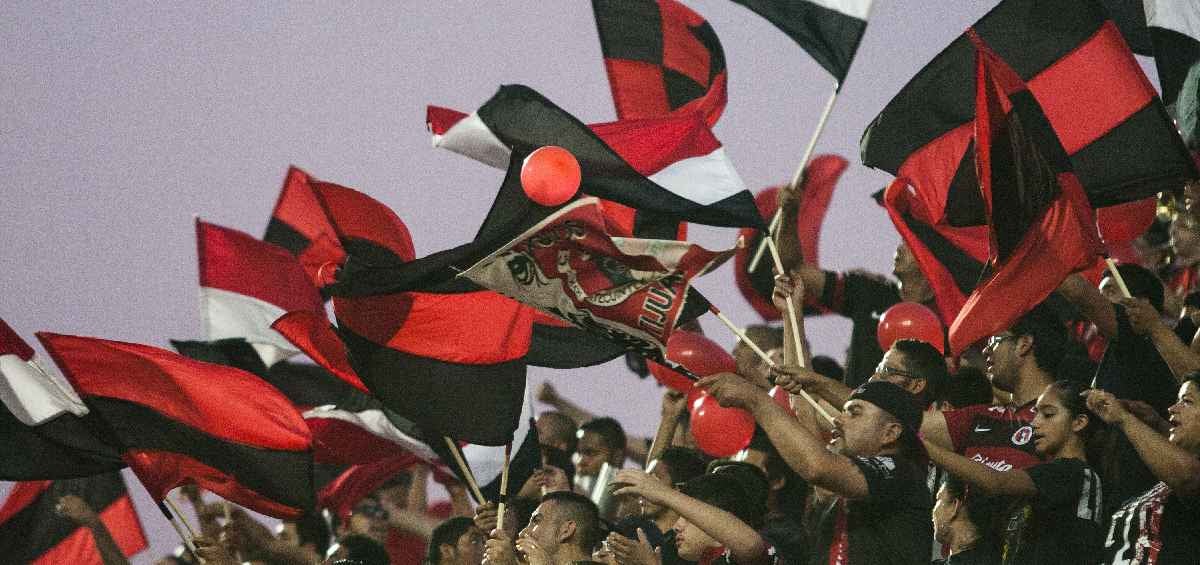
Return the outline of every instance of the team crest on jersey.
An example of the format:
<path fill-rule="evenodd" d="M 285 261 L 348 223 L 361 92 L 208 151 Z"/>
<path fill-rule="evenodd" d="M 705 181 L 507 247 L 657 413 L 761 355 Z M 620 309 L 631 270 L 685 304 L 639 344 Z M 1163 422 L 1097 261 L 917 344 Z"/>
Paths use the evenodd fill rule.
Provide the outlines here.
<path fill-rule="evenodd" d="M 1014 445 L 1022 446 L 1028 443 L 1032 438 L 1033 434 L 1032 427 L 1027 425 L 1021 427 L 1012 435 L 1011 440 Z"/>

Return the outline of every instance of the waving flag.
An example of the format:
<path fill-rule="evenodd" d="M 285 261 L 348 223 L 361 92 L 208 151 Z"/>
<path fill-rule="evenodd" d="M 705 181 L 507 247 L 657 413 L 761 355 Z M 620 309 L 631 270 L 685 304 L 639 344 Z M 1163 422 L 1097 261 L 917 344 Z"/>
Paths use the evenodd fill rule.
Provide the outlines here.
<path fill-rule="evenodd" d="M 290 166 L 265 234 L 262 240 L 282 247 L 297 257 L 309 277 L 318 288 L 323 286 L 323 267 L 335 266 L 344 261 L 346 255 L 337 238 L 335 230 L 317 199 L 313 185 L 319 182 L 297 167 Z"/>
<path fill-rule="evenodd" d="M 1147 19 L 1164 103 L 1175 118 L 1186 143 L 1193 151 L 1200 151 L 1200 4 L 1173 0 L 1145 0 Z"/>
<path fill-rule="evenodd" d="M 592 5 L 598 29 L 603 57 L 619 120 L 662 117 L 673 112 L 683 114 L 700 113 L 709 127 L 714 126 L 724 109 L 727 99 L 727 75 L 723 49 L 712 27 L 697 13 L 675 0 L 593 0 Z"/>
<path fill-rule="evenodd" d="M 324 307 L 320 295 L 297 259 L 283 248 L 257 240 L 246 234 L 196 219 L 196 226 L 203 319 L 209 340 L 242 338 L 254 346 L 268 366 L 297 352 L 284 338 L 270 328 L 271 323 L 286 312 L 301 310 L 324 313 Z"/>
<path fill-rule="evenodd" d="M 866 28 L 868 17 L 873 0 L 733 0 L 763 17 L 789 36 L 840 83 L 844 81 Z"/>
<path fill-rule="evenodd" d="M 1093 207 L 1102 207 L 1138 200 L 1164 190 L 1173 190 L 1198 174 L 1169 116 L 1116 28 L 1094 0 L 1065 0 L 1058 2 L 1005 0 L 972 26 L 970 33 L 978 36 L 1028 84 L 1028 90 L 1043 109 Z M 907 179 L 933 223 L 946 223 L 956 226 L 984 224 L 985 213 L 971 156 L 976 107 L 973 95 L 974 47 L 965 33 L 923 68 L 879 114 L 865 132 L 862 141 L 863 163 Z"/>
<path fill-rule="evenodd" d="M 977 47 L 976 164 L 991 235 L 990 260 L 993 272 L 977 287 L 960 310 L 949 331 L 951 349 L 956 355 L 975 342 L 1004 330 L 1052 293 L 1067 275 L 1091 267 L 1102 250 L 1094 216 L 1079 182 L 1070 171 L 1070 160 L 1036 99 L 1013 69 L 991 51 L 981 37 L 971 36 Z"/>
<path fill-rule="evenodd" d="M 93 413 L 104 422 L 99 427 L 123 448 L 123 457 L 153 497 L 161 501 L 171 489 L 190 482 L 260 513 L 283 518 L 295 517 L 313 506 L 311 435 L 299 413 L 282 394 L 256 376 L 237 369 L 192 360 L 164 350 L 143 345 L 41 332 L 36 334 Z"/>
<path fill-rule="evenodd" d="M 110 472 L 92 477 L 66 480 L 21 482 L 14 485 L 0 510 L 0 553 L 7 562 L 37 565 L 103 565 L 92 531 L 57 513 L 56 507 L 61 496 L 77 495 L 94 510 L 124 556 L 133 556 L 148 547 L 146 536 L 120 473 Z"/>

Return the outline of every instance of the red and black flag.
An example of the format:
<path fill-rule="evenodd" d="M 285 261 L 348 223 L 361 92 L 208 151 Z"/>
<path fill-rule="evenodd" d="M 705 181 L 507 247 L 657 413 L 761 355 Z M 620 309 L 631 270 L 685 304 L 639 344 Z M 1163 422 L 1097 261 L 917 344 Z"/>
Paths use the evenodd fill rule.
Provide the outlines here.
<path fill-rule="evenodd" d="M 699 113 L 710 128 L 717 122 L 727 102 L 727 75 L 723 49 L 711 25 L 697 13 L 675 0 L 593 0 L 592 4 L 605 65 L 618 117 L 622 120 L 660 117 L 672 113 Z"/>
<path fill-rule="evenodd" d="M 297 353 L 294 347 L 270 327 L 277 318 L 288 312 L 301 310 L 324 313 L 323 299 L 298 260 L 284 248 L 258 240 L 247 234 L 196 219 L 196 228 L 202 320 L 209 340 L 240 338 L 251 344 L 268 366 Z"/>
<path fill-rule="evenodd" d="M 1115 26 L 1095 0 L 1063 0 L 1055 3 L 1036 0 L 1004 0 L 970 29 L 1016 72 L 1045 113 L 1093 207 L 1102 207 L 1138 200 L 1164 190 L 1173 190 L 1198 174 L 1168 114 Z M 931 220 L 956 226 L 981 225 L 986 220 L 973 163 L 975 104 L 973 92 L 974 48 L 966 33 L 955 40 L 916 75 L 873 121 L 862 137 L 862 162 L 908 180 Z"/>
<path fill-rule="evenodd" d="M 763 17 L 789 36 L 841 84 L 845 79 L 865 31 L 873 0 L 733 0 Z"/>
<path fill-rule="evenodd" d="M 39 565 L 103 565 L 93 532 L 56 512 L 56 507 L 61 497 L 69 495 L 78 496 L 94 510 L 124 556 L 129 557 L 147 548 L 148 544 L 138 516 L 119 472 L 109 472 L 91 477 L 50 481 L 21 482 L 14 485 L 0 510 L 0 554 L 5 562 Z"/>
<path fill-rule="evenodd" d="M 284 518 L 296 517 L 313 506 L 311 435 L 299 413 L 280 392 L 255 375 L 234 368 L 196 361 L 164 350 L 143 345 L 41 332 L 37 336 L 97 419 L 97 428 L 122 447 L 122 456 L 153 497 L 161 502 L 172 488 L 191 482 L 234 502 L 264 514 Z"/>
<path fill-rule="evenodd" d="M 964 304 L 949 330 L 951 350 L 956 354 L 980 340 L 1010 327 L 1016 320 L 1047 298 L 1068 274 L 1092 267 L 1103 250 L 1097 231 L 1095 217 L 1081 185 L 1071 170 L 1071 160 L 1036 98 L 1014 70 L 994 53 L 982 37 L 969 34 L 976 48 L 976 77 L 975 163 L 990 233 L 989 273 Z"/>
<path fill-rule="evenodd" d="M 85 421 L 88 410 L 69 383 L 58 374 L 44 369 L 32 348 L 0 319 L 0 480 L 64 479 L 89 476 L 116 470 L 125 467 L 118 448 L 103 441 Z"/>
<path fill-rule="evenodd" d="M 802 185 L 796 229 L 799 239 L 802 255 L 807 264 L 819 265 L 819 239 L 821 227 L 834 190 L 841 175 L 848 166 L 848 160 L 836 155 L 816 155 L 806 167 Z M 772 269 L 758 269 L 751 273 L 748 269 L 751 250 L 757 249 L 762 236 L 759 231 L 743 228 L 740 235 L 748 244 L 738 250 L 735 256 L 735 281 L 738 288 L 754 309 L 766 321 L 782 320 L 780 313 L 772 304 L 771 298 L 774 288 L 774 273 Z M 770 218 L 778 208 L 778 192 L 781 187 L 771 187 L 759 192 L 755 198 L 760 213 L 764 219 Z"/>
<path fill-rule="evenodd" d="M 320 205 L 313 188 L 314 183 L 319 183 L 298 167 L 291 166 L 287 173 L 263 240 L 282 247 L 297 257 L 308 275 L 316 286 L 321 287 L 325 276 L 322 272 L 322 267 L 330 268 L 343 262 L 346 254 L 338 240 L 335 231 Z"/>

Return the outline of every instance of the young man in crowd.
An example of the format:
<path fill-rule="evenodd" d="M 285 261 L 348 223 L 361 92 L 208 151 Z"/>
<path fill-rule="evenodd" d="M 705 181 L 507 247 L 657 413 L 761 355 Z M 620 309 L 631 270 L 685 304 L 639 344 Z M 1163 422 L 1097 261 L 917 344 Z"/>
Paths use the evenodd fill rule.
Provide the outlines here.
<path fill-rule="evenodd" d="M 426 560 L 427 565 L 480 565 L 483 558 L 483 549 L 487 538 L 486 534 L 476 527 L 471 518 L 461 517 L 453 517 L 439 524 L 433 531 L 429 544 L 429 550 Z"/>
<path fill-rule="evenodd" d="M 988 533 L 997 529 L 993 524 L 996 514 L 989 497 L 978 496 L 967 497 L 968 489 L 966 482 L 949 475 L 938 490 L 931 516 L 935 541 L 946 548 L 946 558 L 934 560 L 934 565 L 991 565 L 1000 562 L 1001 558 L 996 539 Z"/>
<path fill-rule="evenodd" d="M 589 478 L 594 480 L 600 472 L 603 465 L 607 463 L 616 470 L 623 467 L 625 459 L 626 436 L 619 422 L 610 417 L 599 417 L 591 420 L 581 426 L 578 433 L 578 440 L 575 453 L 576 483 L 580 484 Z"/>
<path fill-rule="evenodd" d="M 582 562 L 590 562 L 593 549 L 598 545 L 602 537 L 600 517 L 595 504 L 583 496 L 566 490 L 545 495 L 526 526 L 518 534 L 515 544 L 507 532 L 493 529 L 485 546 L 483 563 L 487 565 L 570 565 Z"/>

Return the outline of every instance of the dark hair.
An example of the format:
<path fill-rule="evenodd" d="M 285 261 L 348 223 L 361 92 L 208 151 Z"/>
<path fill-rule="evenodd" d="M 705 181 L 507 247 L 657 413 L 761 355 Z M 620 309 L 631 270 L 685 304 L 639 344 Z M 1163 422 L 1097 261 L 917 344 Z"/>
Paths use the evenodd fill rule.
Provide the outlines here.
<path fill-rule="evenodd" d="M 471 518 L 459 516 L 447 519 L 437 526 L 433 531 L 429 542 L 426 561 L 430 564 L 436 565 L 441 561 L 440 546 L 444 544 L 454 546 L 462 535 L 469 531 L 474 524 Z"/>
<path fill-rule="evenodd" d="M 1104 425 L 1102 420 L 1090 411 L 1086 404 L 1086 400 L 1082 393 L 1090 388 L 1073 380 L 1057 380 L 1048 388 L 1054 391 L 1061 401 L 1063 406 L 1071 413 L 1072 418 L 1081 415 L 1088 417 L 1088 424 L 1079 434 L 1086 440 Z"/>
<path fill-rule="evenodd" d="M 1045 303 L 1041 303 L 1015 323 L 1010 331 L 1017 336 L 1030 336 L 1034 339 L 1033 348 L 1035 361 L 1039 367 L 1053 374 L 1057 374 L 1057 369 L 1068 347 L 1068 337 L 1066 328 L 1061 319 L 1051 311 L 1050 307 Z"/>
<path fill-rule="evenodd" d="M 784 343 L 784 335 L 783 328 L 764 324 L 756 324 L 748 326 L 745 330 L 745 333 L 754 340 L 755 344 L 765 351 L 778 348 L 783 347 Z"/>
<path fill-rule="evenodd" d="M 842 366 L 835 359 L 822 355 L 817 355 L 812 357 L 811 362 L 811 367 L 813 371 L 826 377 L 839 381 L 843 380 L 845 372 Z"/>
<path fill-rule="evenodd" d="M 765 475 L 757 468 L 749 464 L 717 461 L 713 463 L 712 471 L 708 474 L 697 477 L 683 484 L 680 491 L 686 495 L 730 513 L 751 527 L 756 529 L 760 527 L 767 512 L 766 501 L 768 490 Z"/>
<path fill-rule="evenodd" d="M 776 494 L 776 509 L 783 514 L 799 523 L 803 523 L 809 490 L 809 485 L 807 481 L 793 470 L 783 459 L 761 426 L 756 427 L 748 448 L 762 451 L 766 454 L 765 463 L 766 478 L 769 490 L 773 482 L 780 479 L 784 480 L 784 485 Z"/>
<path fill-rule="evenodd" d="M 579 428 L 581 432 L 590 432 L 598 434 L 609 448 L 621 453 L 625 452 L 626 446 L 626 436 L 619 422 L 610 417 L 599 417 L 591 420 L 584 424 Z"/>
<path fill-rule="evenodd" d="M 1151 271 L 1139 265 L 1125 263 L 1117 266 L 1117 270 L 1133 297 L 1147 299 L 1157 311 L 1162 312 L 1164 303 L 1164 289 L 1161 280 Z M 1111 273 L 1106 273 L 1104 278 L 1111 278 Z"/>
<path fill-rule="evenodd" d="M 641 529 L 646 536 L 648 541 L 652 548 L 657 548 L 663 544 L 663 533 L 659 528 L 656 523 L 649 519 L 641 516 L 629 516 L 620 520 L 610 528 L 610 533 L 615 533 L 635 541 L 638 540 L 637 530 Z"/>
<path fill-rule="evenodd" d="M 539 438 L 540 442 L 562 440 L 566 445 L 566 450 L 571 453 L 575 452 L 577 440 L 576 434 L 577 428 L 573 420 L 565 414 L 555 411 L 552 411 L 539 414 L 538 419 L 549 418 L 553 423 L 551 427 L 563 433 L 556 433 L 555 437 Z"/>
<path fill-rule="evenodd" d="M 389 565 L 390 558 L 384 546 L 369 537 L 362 535 L 350 535 L 340 540 L 339 544 L 347 550 L 347 555 L 346 559 L 359 562 L 363 565 Z"/>
<path fill-rule="evenodd" d="M 910 339 L 901 339 L 893 342 L 892 349 L 904 354 L 906 367 L 916 378 L 924 379 L 926 383 L 921 399 L 926 406 L 932 402 L 941 399 L 950 376 L 944 358 L 939 350 L 926 342 Z"/>
<path fill-rule="evenodd" d="M 1181 379 L 1181 384 L 1188 382 L 1193 382 L 1198 385 L 1200 385 L 1200 370 L 1184 374 Z"/>
<path fill-rule="evenodd" d="M 319 512 L 307 512 L 294 522 L 296 528 L 299 545 L 312 544 L 318 555 L 325 555 L 331 541 L 331 533 L 329 525 Z"/>
<path fill-rule="evenodd" d="M 980 543 L 985 545 L 994 546 L 998 545 L 999 539 L 997 532 L 1001 531 L 1004 519 L 1003 510 L 1006 503 L 1006 498 L 998 496 L 988 496 L 980 492 L 972 492 L 970 484 L 955 475 L 946 474 L 942 485 L 953 498 L 962 502 L 961 506 L 966 512 L 969 519 L 976 527 L 981 537 Z"/>
<path fill-rule="evenodd" d="M 962 366 L 953 377 L 949 379 L 943 397 L 953 408 L 962 408 L 968 406 L 983 404 L 991 404 L 993 397 L 992 387 L 984 372 L 978 368 L 969 366 Z"/>
<path fill-rule="evenodd" d="M 564 451 L 550 446 L 540 445 L 543 464 L 559 468 L 564 472 L 568 484 L 573 484 L 575 472 L 575 467 L 572 458 L 573 452 Z"/>
<path fill-rule="evenodd" d="M 584 496 L 570 491 L 557 491 L 545 495 L 540 499 L 544 502 L 555 502 L 556 512 L 564 512 L 568 518 L 574 521 L 576 525 L 575 535 L 577 547 L 590 555 L 593 550 L 602 539 L 601 522 L 599 511 L 596 505 L 591 500 Z"/>
<path fill-rule="evenodd" d="M 673 485 L 682 483 L 704 474 L 707 463 L 702 455 L 696 450 L 678 446 L 666 448 L 660 456 L 660 462 L 665 465 Z"/>

